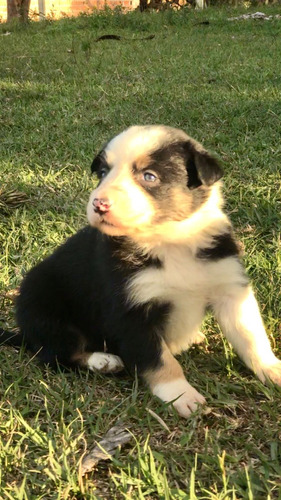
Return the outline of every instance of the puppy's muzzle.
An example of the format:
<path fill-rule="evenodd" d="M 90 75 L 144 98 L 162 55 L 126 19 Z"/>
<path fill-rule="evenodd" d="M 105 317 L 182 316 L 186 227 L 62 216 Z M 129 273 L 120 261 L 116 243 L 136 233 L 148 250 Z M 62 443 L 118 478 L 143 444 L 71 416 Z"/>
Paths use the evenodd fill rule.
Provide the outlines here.
<path fill-rule="evenodd" d="M 108 213 L 113 203 L 112 201 L 106 198 L 94 198 L 93 202 L 94 210 L 94 211 L 99 214 L 103 214 Z"/>

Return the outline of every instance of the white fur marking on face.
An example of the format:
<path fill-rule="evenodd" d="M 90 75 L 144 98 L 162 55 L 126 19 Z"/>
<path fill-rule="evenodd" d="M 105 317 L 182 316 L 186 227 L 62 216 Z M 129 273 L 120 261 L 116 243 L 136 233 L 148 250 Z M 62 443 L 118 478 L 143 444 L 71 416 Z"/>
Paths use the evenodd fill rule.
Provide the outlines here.
<path fill-rule="evenodd" d="M 190 416 L 190 414 L 198 408 L 198 405 L 205 403 L 205 398 L 194 388 L 184 379 L 179 378 L 170 382 L 160 383 L 156 385 L 153 389 L 153 394 L 160 398 L 162 400 L 166 402 L 173 401 L 173 405 L 177 411 L 181 416 L 186 418 Z"/>
<path fill-rule="evenodd" d="M 106 148 L 107 158 L 111 164 L 115 164 L 121 161 L 131 165 L 140 154 L 147 153 L 159 148 L 167 137 L 167 127 L 160 126 L 134 126 L 130 127 L 110 141 Z M 183 135 L 188 138 L 186 134 Z"/>
<path fill-rule="evenodd" d="M 95 352 L 89 357 L 87 361 L 87 365 L 90 370 L 105 373 L 109 373 L 118 372 L 124 369 L 124 365 L 120 357 L 112 354 L 99 352 Z"/>

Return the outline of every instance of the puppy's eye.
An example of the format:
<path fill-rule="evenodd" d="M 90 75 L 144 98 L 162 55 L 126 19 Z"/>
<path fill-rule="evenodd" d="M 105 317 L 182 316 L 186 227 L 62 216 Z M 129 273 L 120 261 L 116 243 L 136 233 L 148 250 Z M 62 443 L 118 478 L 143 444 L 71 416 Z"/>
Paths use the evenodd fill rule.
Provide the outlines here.
<path fill-rule="evenodd" d="M 98 179 L 100 179 L 100 180 L 104 178 L 105 178 L 108 173 L 109 169 L 107 167 L 103 167 L 98 170 L 97 175 Z"/>
<path fill-rule="evenodd" d="M 143 174 L 143 178 L 146 182 L 151 183 L 152 183 L 156 182 L 158 178 L 156 174 L 152 172 L 149 171 L 145 171 Z"/>

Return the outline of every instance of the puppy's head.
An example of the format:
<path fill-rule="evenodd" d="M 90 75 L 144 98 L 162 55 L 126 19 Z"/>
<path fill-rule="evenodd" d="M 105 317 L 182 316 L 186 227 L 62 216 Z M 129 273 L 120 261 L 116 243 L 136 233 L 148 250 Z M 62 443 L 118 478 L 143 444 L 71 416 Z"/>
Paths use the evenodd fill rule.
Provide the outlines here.
<path fill-rule="evenodd" d="M 160 234 L 164 235 L 168 227 L 177 230 L 178 223 L 189 218 L 195 213 L 206 203 L 216 182 L 222 175 L 222 171 L 218 163 L 202 146 L 180 130 L 168 127 L 158 126 L 133 126 L 111 140 L 92 162 L 92 171 L 98 178 L 98 185 L 91 194 L 87 209 L 87 213 L 90 224 L 106 234 L 114 236 L 128 236 L 138 239 L 149 239 L 151 235 Z"/>

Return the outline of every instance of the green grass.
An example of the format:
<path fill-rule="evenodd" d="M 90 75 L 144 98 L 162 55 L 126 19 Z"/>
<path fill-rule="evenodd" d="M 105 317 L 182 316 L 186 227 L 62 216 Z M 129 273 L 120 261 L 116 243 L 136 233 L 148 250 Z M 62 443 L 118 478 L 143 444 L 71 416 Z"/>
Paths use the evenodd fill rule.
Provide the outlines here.
<path fill-rule="evenodd" d="M 85 207 L 92 184 L 88 168 L 94 155 L 106 140 L 131 124 L 163 123 L 182 128 L 220 156 L 225 166 L 226 207 L 246 250 L 245 264 L 254 283 L 270 338 L 280 354 L 281 280 L 280 224 L 281 200 L 280 176 L 281 60 L 281 21 L 229 22 L 225 19 L 241 11 L 208 9 L 202 13 L 190 11 L 126 15 L 105 13 L 69 20 L 31 24 L 28 28 L 0 25 L 1 128 L 0 195 L 15 190 L 25 193 L 29 201 L 17 208 L 0 208 L 0 317 L 3 327 L 14 327 L 13 305 L 7 293 L 18 286 L 24 273 L 86 222 Z M 208 407 L 184 421 L 149 393 L 144 386 L 128 378 L 106 377 L 85 372 L 56 374 L 37 366 L 27 353 L 2 346 L 0 356 L 1 385 L 0 421 L 1 437 L 0 498 L 13 500 L 54 499 L 246 499 L 250 500 L 281 499 L 281 390 L 275 387 L 265 387 L 248 371 L 223 340 L 215 323 L 208 317 L 204 329 L 209 335 L 205 344 L 191 349 L 181 360 L 190 382 L 207 397 Z M 110 462 L 101 462 L 93 473 L 81 480 L 79 466 L 83 453 L 119 419 L 133 428 L 134 440 Z M 95 42 L 95 38 L 106 33 L 120 34 L 127 40 Z M 172 432 L 165 431 L 146 408 L 159 414 Z M 136 39 L 153 33 L 156 37 L 148 42 Z M 208 26 L 196 24 L 205 19 L 211 21 Z M 276 6 L 265 12 L 279 13 Z M 7 29 L 12 33 L 2 37 Z"/>

